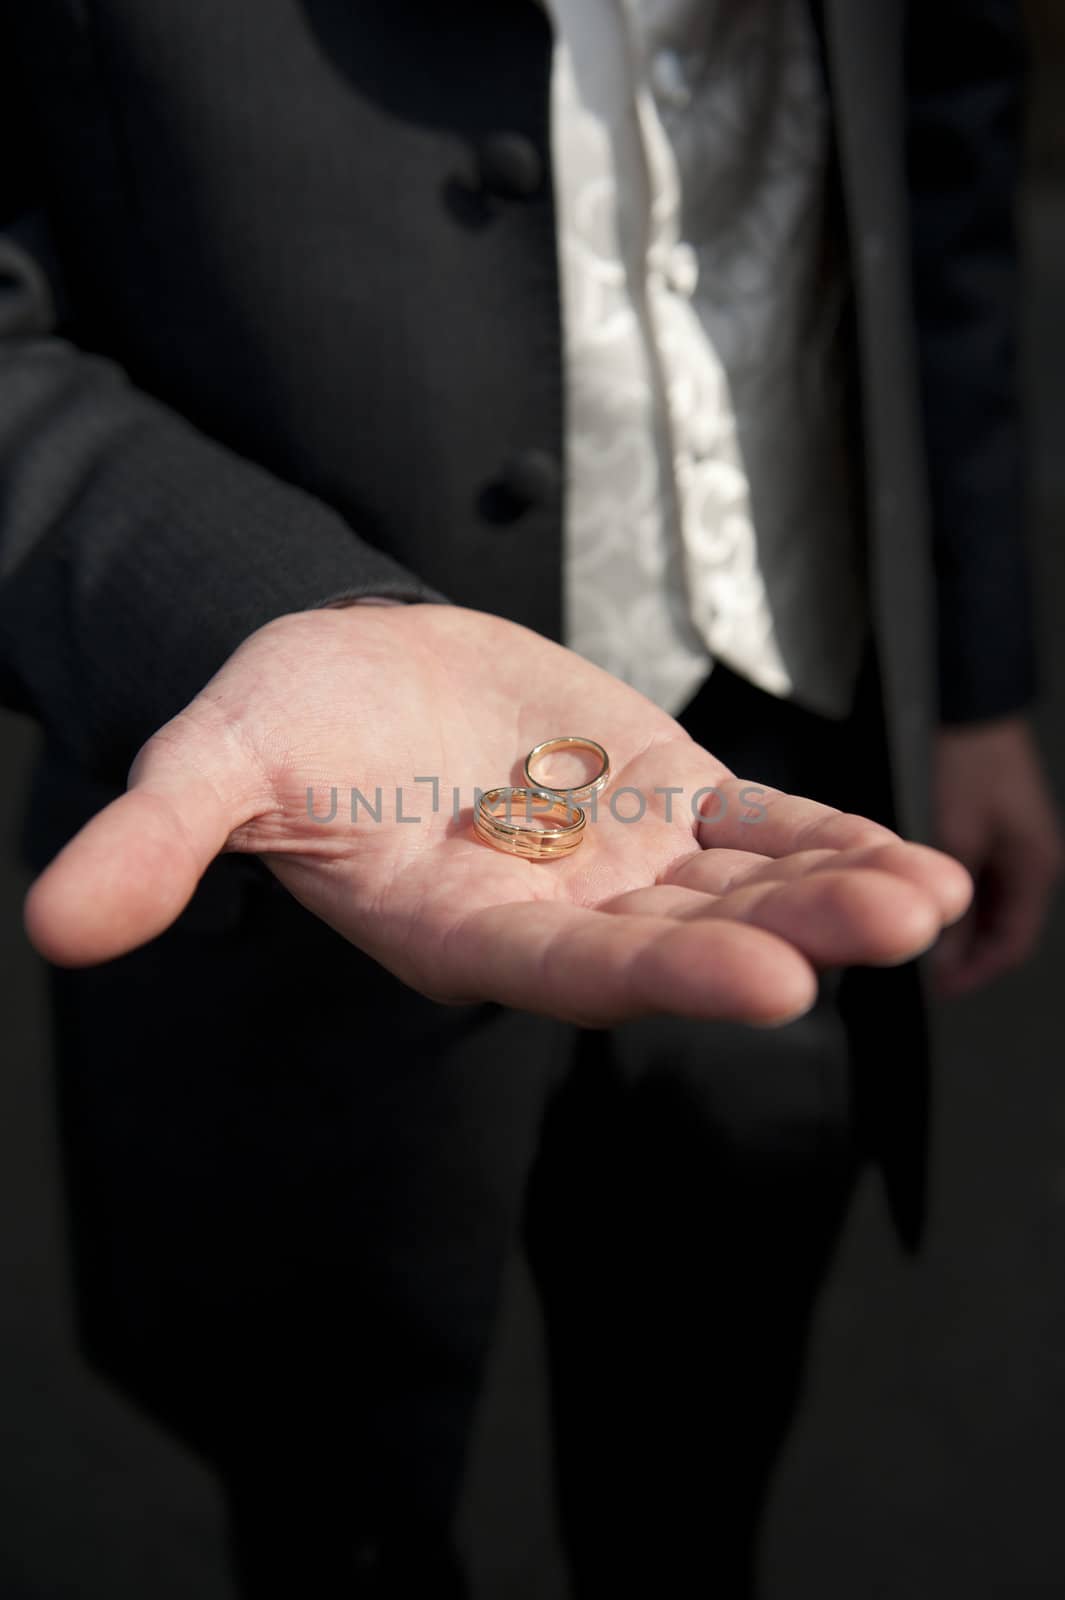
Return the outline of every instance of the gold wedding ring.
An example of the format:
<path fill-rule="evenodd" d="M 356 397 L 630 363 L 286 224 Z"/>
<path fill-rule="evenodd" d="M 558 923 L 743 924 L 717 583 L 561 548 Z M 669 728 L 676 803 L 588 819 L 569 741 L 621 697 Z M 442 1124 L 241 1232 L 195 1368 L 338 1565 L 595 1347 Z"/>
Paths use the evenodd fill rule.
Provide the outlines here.
<path fill-rule="evenodd" d="M 488 790 L 480 797 L 474 819 L 474 829 L 479 837 L 497 849 L 527 858 L 545 860 L 565 855 L 576 849 L 583 839 L 587 821 L 584 811 L 559 795 L 539 788 L 516 788 L 503 786 Z M 540 817 L 561 825 L 550 827 L 538 827 L 534 824 L 514 822 L 514 811 L 524 811 L 526 817 Z"/>
<path fill-rule="evenodd" d="M 608 753 L 599 743 L 589 738 L 577 736 L 560 736 L 542 742 L 534 747 L 525 758 L 524 773 L 527 782 L 539 791 L 555 795 L 563 795 L 569 800 L 579 804 L 591 798 L 605 787 L 610 777 L 610 765 Z M 550 785 L 537 778 L 533 770 L 534 765 L 542 758 L 563 750 L 587 750 L 596 755 L 600 762 L 600 769 L 596 776 L 582 785 L 570 787 Z"/>

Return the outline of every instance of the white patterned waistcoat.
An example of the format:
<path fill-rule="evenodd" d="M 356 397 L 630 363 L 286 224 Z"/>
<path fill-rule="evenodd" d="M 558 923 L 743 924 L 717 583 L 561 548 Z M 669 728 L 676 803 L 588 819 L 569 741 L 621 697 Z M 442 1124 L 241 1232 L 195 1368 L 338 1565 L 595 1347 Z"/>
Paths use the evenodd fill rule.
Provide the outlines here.
<path fill-rule="evenodd" d="M 556 34 L 552 95 L 553 160 L 559 229 L 567 403 L 567 504 L 564 569 L 566 643 L 671 710 L 679 710 L 719 660 L 764 689 L 834 718 L 848 712 L 867 624 L 859 531 L 845 453 L 842 319 L 847 280 L 828 248 L 825 216 L 830 134 L 820 58 L 805 0 L 545 0 Z"/>

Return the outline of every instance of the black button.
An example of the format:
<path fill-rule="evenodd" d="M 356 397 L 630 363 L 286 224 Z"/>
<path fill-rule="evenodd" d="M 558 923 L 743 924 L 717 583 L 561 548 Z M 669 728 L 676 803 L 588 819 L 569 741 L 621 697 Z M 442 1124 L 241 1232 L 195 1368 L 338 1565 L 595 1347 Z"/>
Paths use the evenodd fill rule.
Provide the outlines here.
<path fill-rule="evenodd" d="M 357 1540 L 353 1552 L 353 1566 L 356 1574 L 365 1574 L 379 1568 L 381 1564 L 381 1553 L 380 1548 L 376 1541 L 369 1537 L 363 1537 Z"/>
<path fill-rule="evenodd" d="M 516 133 L 503 131 L 488 136 L 481 142 L 478 153 L 481 178 L 484 188 L 492 193 L 506 198 L 527 199 L 538 193 L 544 183 L 544 162 L 534 143 L 524 136 Z"/>
<path fill-rule="evenodd" d="M 487 485 L 481 493 L 478 502 L 480 514 L 489 523 L 504 525 L 514 522 L 530 509 L 559 507 L 562 494 L 562 471 L 558 459 L 547 451 L 531 448 L 507 459 L 497 480 Z"/>

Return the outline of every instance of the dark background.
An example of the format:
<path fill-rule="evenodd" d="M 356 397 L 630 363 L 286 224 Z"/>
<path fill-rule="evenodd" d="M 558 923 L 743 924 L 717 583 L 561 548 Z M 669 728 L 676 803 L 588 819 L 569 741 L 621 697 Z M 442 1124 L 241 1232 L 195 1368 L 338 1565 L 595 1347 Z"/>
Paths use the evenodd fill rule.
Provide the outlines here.
<path fill-rule="evenodd" d="M 768 1600 L 985 1600 L 1065 1593 L 1065 1519 L 1061 1515 L 1065 1437 L 1065 1016 L 1058 1004 L 1065 963 L 1065 917 L 1059 907 L 1040 955 L 1026 971 L 941 1015 L 932 1228 L 919 1264 L 899 1259 L 874 1188 L 864 1190 L 819 1319 L 808 1400 L 775 1499 L 767 1548 Z M 227 1600 L 219 1509 L 210 1477 L 81 1368 L 73 1348 L 52 1115 L 47 1022 L 41 969 L 20 933 L 21 873 L 11 865 L 13 843 L 0 859 L 0 965 L 3 999 L 0 1094 L 0 1595 L 9 1600 Z M 1031 421 L 1033 531 L 1046 689 L 1037 719 L 1059 798 L 1065 795 L 1065 627 L 1065 316 L 1065 12 L 1052 0 L 1029 0 L 1035 58 L 1024 219 L 1027 266 L 1026 388 Z M 481 1600 L 557 1600 L 564 1593 L 551 1525 L 541 1350 L 530 1290 L 515 1263 L 471 1469 L 464 1522 Z M 0 714 L 0 836 L 12 842 L 35 733 L 26 722 Z"/>

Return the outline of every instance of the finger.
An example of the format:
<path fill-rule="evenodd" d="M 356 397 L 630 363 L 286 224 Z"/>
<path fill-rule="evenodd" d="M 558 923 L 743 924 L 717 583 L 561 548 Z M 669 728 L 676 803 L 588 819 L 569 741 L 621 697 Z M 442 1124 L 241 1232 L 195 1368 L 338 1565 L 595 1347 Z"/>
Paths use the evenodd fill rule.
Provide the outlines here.
<path fill-rule="evenodd" d="M 892 964 L 909 959 L 929 947 L 941 930 L 939 911 L 922 889 L 888 874 L 859 867 L 845 871 L 821 870 L 800 878 L 748 882 L 720 897 L 674 883 L 629 893 L 609 905 L 616 914 L 666 916 L 678 921 L 722 919 L 748 923 L 784 938 L 817 966 L 856 964 Z"/>
<path fill-rule="evenodd" d="M 670 881 L 705 892 L 723 894 L 741 884 L 789 881 L 819 872 L 858 869 L 878 870 L 910 883 L 933 899 L 944 925 L 958 921 L 972 900 L 972 880 L 963 866 L 941 852 L 893 838 L 886 843 L 875 843 L 851 849 L 809 849 L 778 858 L 735 851 L 711 849 L 687 857 L 673 870 Z"/>
<path fill-rule="evenodd" d="M 757 784 L 752 779 L 722 778 L 698 803 L 697 837 L 704 848 L 720 847 L 756 851 L 774 858 L 807 849 L 846 848 L 897 841 L 899 836 L 884 826 L 869 819 L 841 811 L 815 801 Z"/>
<path fill-rule="evenodd" d="M 1025 963 L 1034 952 L 1045 924 L 1051 889 L 1039 858 L 1023 848 L 1010 851 L 1003 849 L 998 859 L 988 866 L 978 879 L 977 898 L 973 914 L 957 929 L 957 937 L 946 943 L 934 962 L 937 989 L 947 997 L 975 990 Z"/>
<path fill-rule="evenodd" d="M 697 889 L 704 893 L 721 894 L 761 870 L 781 866 L 786 875 L 795 870 L 788 864 L 795 858 L 785 857 L 778 862 L 775 857 L 755 851 L 714 847 L 685 855 L 667 869 L 662 882 Z M 826 857 L 836 853 L 825 851 Z"/>
<path fill-rule="evenodd" d="M 23 912 L 29 940 L 45 958 L 61 966 L 91 965 L 125 953 L 163 932 L 187 905 L 202 874 L 243 815 L 223 798 L 223 790 L 189 760 L 191 751 L 180 752 L 170 742 L 146 748 L 130 789 L 94 816 L 64 848 L 30 888 Z"/>
<path fill-rule="evenodd" d="M 973 937 L 959 947 L 948 949 L 942 958 L 936 960 L 934 968 L 936 990 L 942 997 L 953 998 L 978 990 L 1022 964 L 1029 952 L 1010 952 L 983 939 Z"/>
<path fill-rule="evenodd" d="M 628 891 L 604 903 L 600 909 L 614 916 L 665 917 L 678 921 L 686 921 L 705 916 L 709 906 L 720 897 L 710 892 L 674 883 L 668 883 Z"/>
<path fill-rule="evenodd" d="M 587 1024 L 601 1025 L 657 1013 L 770 1025 L 803 1014 L 816 999 L 817 977 L 801 954 L 780 938 L 757 928 L 702 921 L 681 925 L 667 917 L 622 917 L 570 904 L 546 902 L 523 905 L 517 917 L 512 906 L 485 908 L 466 917 L 445 940 L 439 976 L 451 995 L 474 996 Z"/>
<path fill-rule="evenodd" d="M 744 883 L 768 881 L 783 881 L 806 876 L 820 864 L 839 862 L 842 853 L 836 850 L 803 851 L 778 858 L 772 856 L 738 850 L 711 848 L 686 856 L 669 870 L 668 881 L 707 894 L 722 895 Z"/>
<path fill-rule="evenodd" d="M 955 925 L 965 914 L 972 902 L 974 881 L 964 865 L 942 851 L 907 841 L 893 841 L 840 852 L 840 865 L 862 867 L 885 872 L 908 882 L 930 897 L 938 909 L 942 926 Z M 824 870 L 823 864 L 813 870 Z"/>

